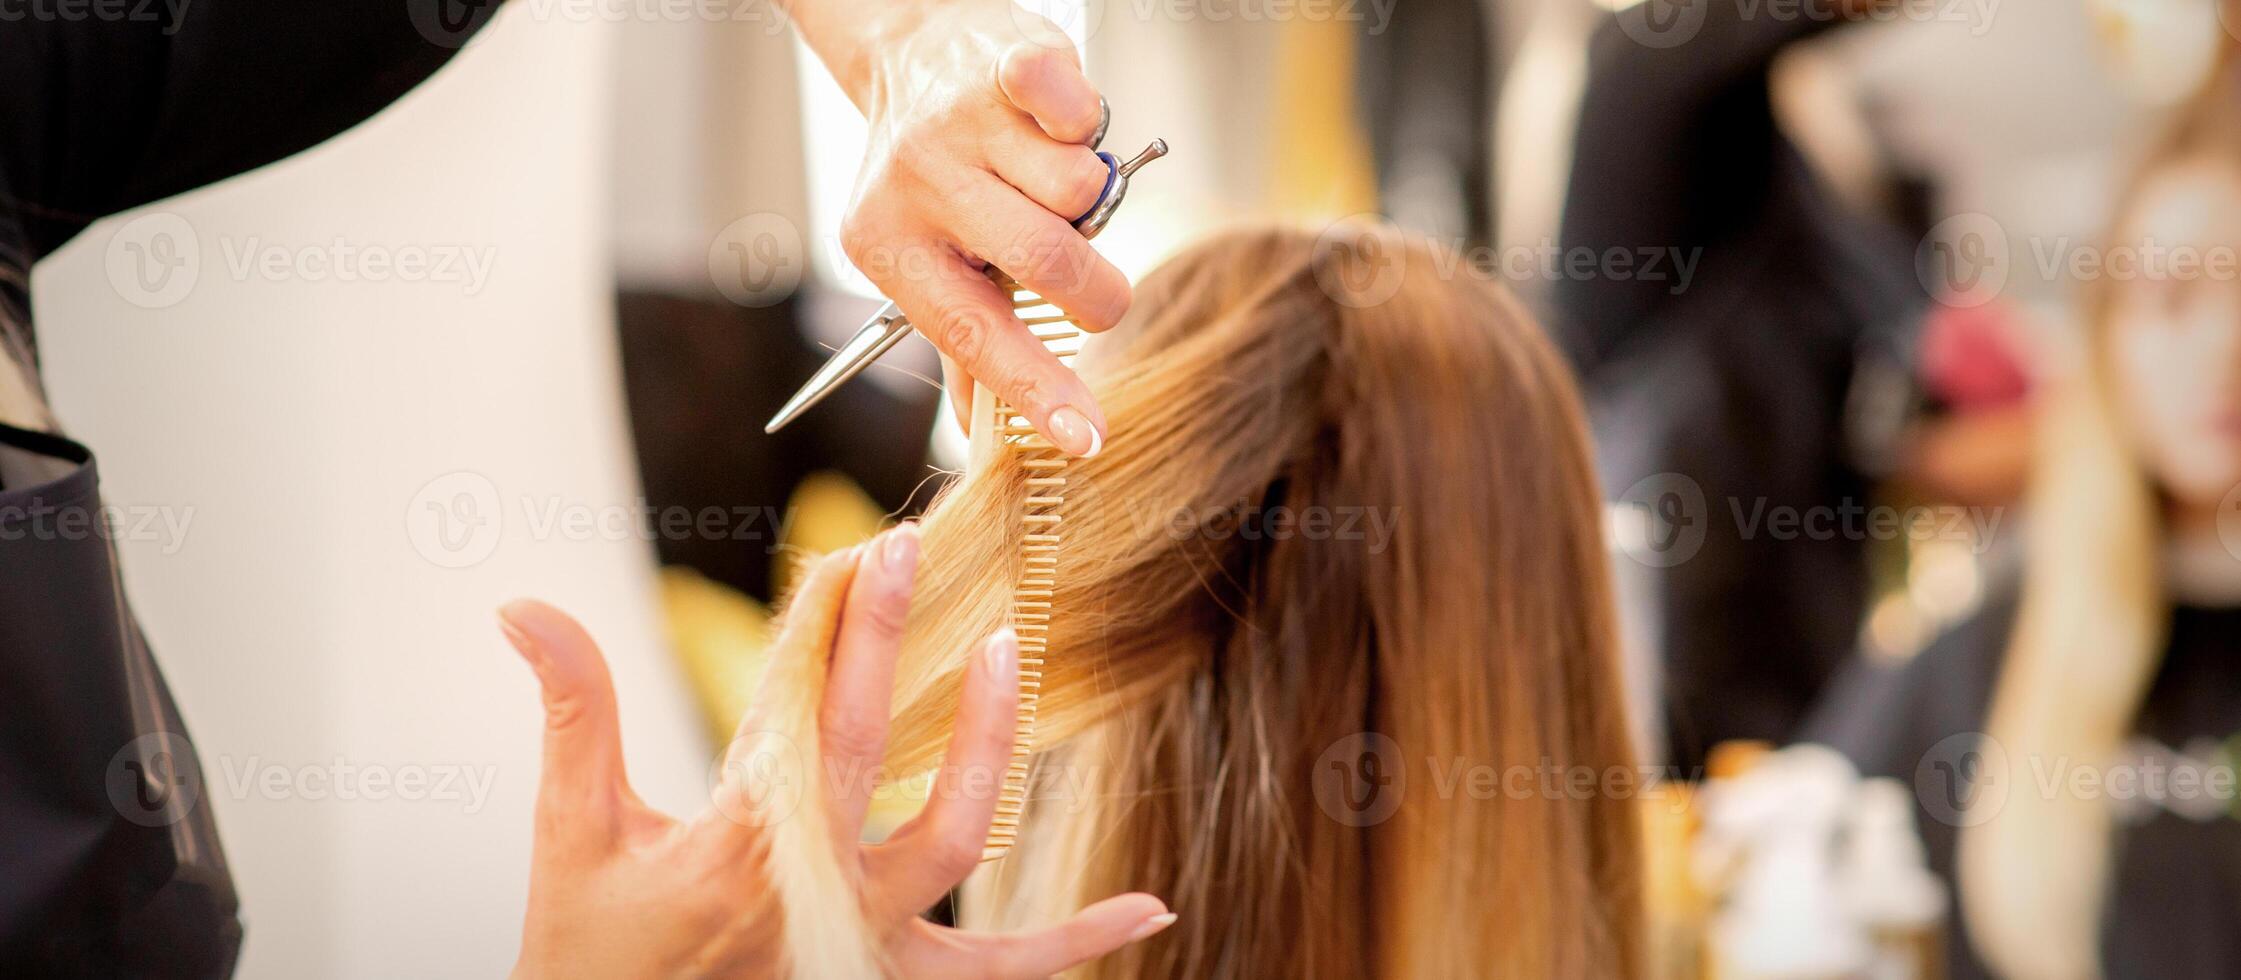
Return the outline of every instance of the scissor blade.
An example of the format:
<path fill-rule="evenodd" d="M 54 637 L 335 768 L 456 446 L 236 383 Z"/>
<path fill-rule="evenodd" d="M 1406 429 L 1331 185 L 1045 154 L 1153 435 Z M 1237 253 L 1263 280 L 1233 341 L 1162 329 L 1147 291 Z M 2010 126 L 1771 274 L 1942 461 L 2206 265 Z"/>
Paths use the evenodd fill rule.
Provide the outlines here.
<path fill-rule="evenodd" d="M 830 357 L 766 424 L 765 433 L 774 433 L 820 402 L 840 386 L 863 371 L 910 332 L 910 324 L 891 301 Z"/>

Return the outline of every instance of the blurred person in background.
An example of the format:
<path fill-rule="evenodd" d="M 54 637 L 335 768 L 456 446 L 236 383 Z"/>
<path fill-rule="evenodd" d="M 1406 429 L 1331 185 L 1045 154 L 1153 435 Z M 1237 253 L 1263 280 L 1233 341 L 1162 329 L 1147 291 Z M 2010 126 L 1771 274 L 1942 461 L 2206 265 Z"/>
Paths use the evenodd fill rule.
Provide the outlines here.
<path fill-rule="evenodd" d="M 2241 291 L 2232 250 L 2241 239 L 2241 63 L 2230 35 L 2212 80 L 2123 192 L 2096 276 L 2088 281 L 2083 365 L 2049 394 L 2027 495 L 2032 521 L 2021 581 L 1996 586 L 1981 612 L 1902 664 L 1860 661 L 1835 682 L 1803 736 L 1842 749 L 1867 773 L 1913 780 L 1932 866 L 1958 888 L 1950 951 L 1953 977 L 2228 977 L 2241 975 L 2241 832 L 2233 814 L 2236 736 L 2241 720 L 2241 528 L 2231 517 L 2241 478 Z"/>
<path fill-rule="evenodd" d="M 101 517 L 92 452 L 59 435 L 40 380 L 32 323 L 31 268 L 98 219 L 264 166 L 324 142 L 386 107 L 440 68 L 496 12 L 497 4 L 440 0 L 301 4 L 214 0 L 147 16 L 148 5 L 17 9 L 0 32 L 0 576 L 0 661 L 8 678 L 0 729 L 0 974 L 219 975 L 232 971 L 242 942 L 236 896 L 209 810 L 168 789 L 198 767 L 180 716 L 123 594 Z M 1051 24 L 999 0 L 963 3 L 796 0 L 779 4 L 870 122 L 872 137 L 843 235 L 849 253 L 949 358 L 955 389 L 990 384 L 1067 453 L 1094 453 L 1104 424 L 1086 388 L 1031 337 L 984 271 L 995 266 L 1054 300 L 1092 330 L 1112 325 L 1129 304 L 1127 280 L 1067 223 L 1098 200 L 1110 172 L 1085 144 L 1100 125 L 1101 106 L 1072 46 Z M 153 247 L 124 257 L 163 275 L 181 256 Z"/>
<path fill-rule="evenodd" d="M 1553 288 L 1554 328 L 1589 392 L 1607 495 L 1617 498 L 1640 486 L 1661 497 L 1685 486 L 1682 512 L 1647 509 L 1673 532 L 1702 534 L 1692 554 L 1650 555 L 1621 572 L 1643 577 L 1646 656 L 1657 670 L 1668 764 L 1693 772 L 1711 746 L 1732 739 L 1785 739 L 1857 638 L 1867 590 L 1866 544 L 1855 535 L 1751 535 L 1742 524 L 1753 511 L 1863 506 L 1871 491 L 1866 462 L 1888 452 L 1897 420 L 1856 411 L 1908 386 L 1908 339 L 1926 301 L 1914 275 L 1912 240 L 1894 226 L 1841 201 L 1776 121 L 1769 67 L 1787 49 L 1858 16 L 1865 4 L 1838 3 L 1840 17 L 1772 16 L 1741 0 L 1681 4 L 1652 0 L 1618 12 L 1593 37 L 1557 254 L 1659 256 L 1666 270 L 1653 278 L 1647 265 L 1563 275 Z"/>

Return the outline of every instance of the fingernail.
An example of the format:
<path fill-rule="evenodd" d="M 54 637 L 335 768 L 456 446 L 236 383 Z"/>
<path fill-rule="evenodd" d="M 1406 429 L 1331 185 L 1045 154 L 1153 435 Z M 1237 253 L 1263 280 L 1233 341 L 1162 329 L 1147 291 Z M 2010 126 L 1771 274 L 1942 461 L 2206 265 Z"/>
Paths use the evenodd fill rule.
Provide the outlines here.
<path fill-rule="evenodd" d="M 1018 655 L 1018 639 L 1013 627 L 1005 626 L 995 632 L 985 646 L 983 654 L 985 665 L 992 674 L 999 677 L 1007 676 L 1015 669 Z"/>
<path fill-rule="evenodd" d="M 891 572 L 906 573 L 914 569 L 919 553 L 919 540 L 918 525 L 914 522 L 906 522 L 890 530 L 881 548 L 881 559 L 885 568 Z"/>
<path fill-rule="evenodd" d="M 1071 455 L 1081 457 L 1093 457 L 1101 450 L 1103 436 L 1079 410 L 1066 406 L 1053 411 L 1049 417 L 1048 424 L 1053 442 L 1061 450 Z"/>
<path fill-rule="evenodd" d="M 1175 913 L 1169 912 L 1147 918 L 1128 938 L 1127 942 L 1134 942 L 1143 940 L 1167 928 L 1177 921 L 1179 916 Z"/>
<path fill-rule="evenodd" d="M 518 600 L 499 608 L 497 615 L 501 633 L 520 655 L 535 668 L 543 661 L 541 649 L 526 628 L 515 621 L 515 607 L 522 601 Z"/>

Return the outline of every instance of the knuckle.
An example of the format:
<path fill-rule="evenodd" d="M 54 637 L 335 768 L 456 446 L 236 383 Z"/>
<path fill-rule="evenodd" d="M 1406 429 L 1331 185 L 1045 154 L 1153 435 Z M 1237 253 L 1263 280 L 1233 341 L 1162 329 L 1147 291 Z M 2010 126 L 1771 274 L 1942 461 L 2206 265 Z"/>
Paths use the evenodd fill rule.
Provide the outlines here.
<path fill-rule="evenodd" d="M 977 364 L 985 347 L 987 326 L 984 317 L 977 311 L 961 305 L 950 304 L 937 312 L 933 341 L 956 360 L 969 368 Z"/>
<path fill-rule="evenodd" d="M 1030 95 L 1045 86 L 1059 68 L 1063 55 L 1055 48 L 1035 43 L 1019 43 L 1013 45 L 1004 55 L 999 71 L 1000 81 L 1006 91 L 1016 99 L 1029 99 Z"/>
<path fill-rule="evenodd" d="M 1040 375 L 1023 371 L 1005 374 L 995 385 L 999 392 L 1010 405 L 1027 413 L 1032 417 L 1040 418 L 1057 408 L 1050 383 Z"/>
<path fill-rule="evenodd" d="M 821 732 L 828 753 L 845 757 L 869 757 L 877 754 L 881 747 L 882 733 L 878 722 L 863 713 L 845 709 L 826 709 L 821 714 L 820 724 Z"/>
<path fill-rule="evenodd" d="M 979 865 L 984 842 L 976 835 L 955 832 L 941 833 L 931 843 L 928 858 L 930 863 L 943 876 L 961 879 Z"/>
<path fill-rule="evenodd" d="M 1066 273 L 1075 260 L 1073 254 L 1076 248 L 1088 250 L 1087 243 L 1069 229 L 1062 233 L 1054 229 L 1048 230 L 1026 229 L 1014 235 L 1004 252 L 1017 268 L 1023 282 L 1044 287 L 1065 286 L 1074 278 Z"/>
<path fill-rule="evenodd" d="M 860 203 L 851 206 L 843 218 L 839 230 L 840 243 L 845 255 L 861 268 L 868 266 L 875 240 L 868 226 L 873 223 L 864 206 Z"/>
<path fill-rule="evenodd" d="M 1069 196 L 1062 203 L 1062 216 L 1071 221 L 1085 213 L 1095 206 L 1102 195 L 1110 172 L 1103 159 L 1092 152 L 1083 151 L 1076 159 L 1067 183 Z"/>
<path fill-rule="evenodd" d="M 588 726 L 593 712 L 586 699 L 571 693 L 552 693 L 544 699 L 546 730 L 558 734 L 572 733 Z"/>

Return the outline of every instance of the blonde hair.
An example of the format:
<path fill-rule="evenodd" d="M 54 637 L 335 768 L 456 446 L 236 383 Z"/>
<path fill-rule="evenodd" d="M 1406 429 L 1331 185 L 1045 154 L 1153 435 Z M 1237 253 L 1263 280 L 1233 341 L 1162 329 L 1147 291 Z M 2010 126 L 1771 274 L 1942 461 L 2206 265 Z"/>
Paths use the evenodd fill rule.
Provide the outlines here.
<path fill-rule="evenodd" d="M 960 902 L 965 925 L 1007 928 L 1053 921 L 1091 900 L 1128 889 L 1156 893 L 1182 916 L 1173 928 L 1082 969 L 1083 976 L 1640 976 L 1639 848 L 1632 800 L 1536 778 L 1526 793 L 1484 793 L 1448 778 L 1476 767 L 1536 766 L 1559 774 L 1631 772 L 1597 495 L 1581 413 L 1569 373 L 1531 319 L 1506 293 L 1388 230 L 1333 248 L 1298 230 L 1260 230 L 1219 235 L 1169 262 L 1139 286 L 1134 313 L 1090 354 L 1091 380 L 1113 424 L 1104 453 L 1071 464 L 1053 625 L 1038 720 L 1037 774 L 1019 845 L 973 878 Z M 1022 468 L 1005 454 L 955 483 L 924 519 L 924 560 L 899 672 L 889 768 L 904 774 L 934 765 L 950 731 L 966 651 L 1003 621 L 1015 570 Z M 1317 797 L 1334 755 L 1385 745 L 1390 813 L 1356 814 Z"/>
<path fill-rule="evenodd" d="M 2108 357 L 2113 284 L 2105 280 L 2090 284 L 2086 365 L 2049 398 L 2040 419 L 2027 501 L 2036 530 L 2026 558 L 2021 604 L 1989 712 L 1986 733 L 2007 763 L 1998 811 L 1959 834 L 1957 861 L 1962 904 L 1977 952 L 2002 975 L 2033 979 L 2096 977 L 2112 824 L 2103 800 L 2040 787 L 2041 773 L 2060 763 L 2093 767 L 2115 760 L 2161 662 L 2169 611 L 2160 563 L 2163 529 L 2159 495 L 2126 438 Z M 2212 80 L 2120 198 L 2116 236 L 2146 182 L 2172 164 L 2210 152 L 2241 160 L 2241 70 L 2230 38 Z"/>

